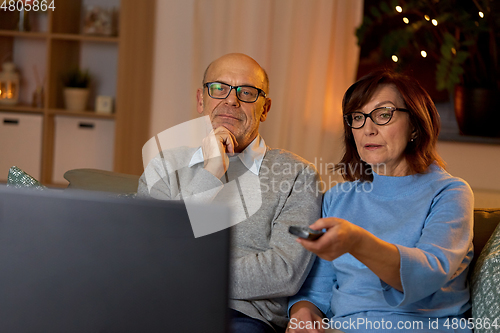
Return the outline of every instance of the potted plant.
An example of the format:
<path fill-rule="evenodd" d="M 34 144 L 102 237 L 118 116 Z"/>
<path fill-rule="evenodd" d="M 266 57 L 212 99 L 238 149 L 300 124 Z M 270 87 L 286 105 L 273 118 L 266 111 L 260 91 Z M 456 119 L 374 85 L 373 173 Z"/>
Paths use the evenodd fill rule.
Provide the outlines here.
<path fill-rule="evenodd" d="M 435 78 L 437 90 L 446 90 L 453 96 L 457 121 L 462 134 L 489 136 L 500 136 L 500 127 L 494 119 L 500 120 L 500 114 L 496 109 L 496 99 L 500 91 L 499 47 L 500 43 L 500 2 L 493 0 L 374 0 L 365 2 L 369 8 L 364 16 L 362 25 L 355 31 L 360 45 L 369 40 L 377 45 L 380 59 L 393 57 L 397 67 L 402 68 L 418 58 L 425 57 L 435 58 L 436 67 L 422 70 L 433 70 Z"/>
<path fill-rule="evenodd" d="M 69 110 L 82 111 L 86 109 L 89 93 L 89 89 L 91 78 L 88 70 L 83 71 L 78 68 L 76 68 L 69 71 L 63 76 L 64 94 L 65 107 Z"/>

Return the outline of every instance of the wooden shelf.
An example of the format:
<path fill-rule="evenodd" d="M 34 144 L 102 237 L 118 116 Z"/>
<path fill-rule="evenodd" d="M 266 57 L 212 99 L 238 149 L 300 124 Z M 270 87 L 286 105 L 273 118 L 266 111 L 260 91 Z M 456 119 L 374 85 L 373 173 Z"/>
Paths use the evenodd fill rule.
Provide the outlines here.
<path fill-rule="evenodd" d="M 54 115 L 59 115 L 75 117 L 84 117 L 88 118 L 105 119 L 114 119 L 115 115 L 114 114 L 110 114 L 98 113 L 94 111 L 71 111 L 64 109 L 49 109 L 49 114 Z"/>
<path fill-rule="evenodd" d="M 28 31 L 28 32 L 12 30 L 0 30 L 0 36 L 16 37 L 27 38 L 48 38 L 49 34 L 45 32 L 34 32 Z"/>
<path fill-rule="evenodd" d="M 97 42 L 114 43 L 118 43 L 119 41 L 119 37 L 114 37 L 96 36 L 92 35 L 70 34 L 66 34 L 58 33 L 56 34 L 52 34 L 51 33 L 50 38 L 59 40 L 78 41 Z"/>
<path fill-rule="evenodd" d="M 14 105 L 16 106 L 0 104 L 0 111 L 7 111 L 25 113 L 34 113 L 43 114 L 45 109 L 41 108 L 37 108 L 25 105 Z"/>
<path fill-rule="evenodd" d="M 142 0 L 139 6 L 136 0 L 119 0 L 119 36 L 98 36 L 81 34 L 81 17 L 85 4 L 83 0 L 58 0 L 55 12 L 49 11 L 38 29 L 43 31 L 17 31 L 12 28 L 16 23 L 15 14 L 0 12 L 0 60 L 14 62 L 25 83 L 25 94 L 31 93 L 35 79 L 28 74 L 32 69 L 33 59 L 43 59 L 37 63 L 41 76 L 45 76 L 43 108 L 35 108 L 28 105 L 0 105 L 0 112 L 29 113 L 43 116 L 42 132 L 41 175 L 39 181 L 46 186 L 54 185 L 54 170 L 57 163 L 55 154 L 56 124 L 61 116 L 80 117 L 90 120 L 114 120 L 113 171 L 130 174 L 140 175 L 143 171 L 142 158 L 142 147 L 149 138 L 150 96 L 152 77 L 152 66 L 155 22 L 154 18 L 156 0 Z M 111 114 L 104 114 L 91 111 L 70 111 L 63 109 L 64 101 L 61 76 L 74 67 L 88 68 L 102 78 L 94 83 L 92 94 L 112 96 L 115 112 Z M 28 103 L 29 99 L 26 94 L 19 100 Z M 100 5 L 106 7 L 106 1 L 99 1 Z M 110 70 L 104 74 L 103 67 Z"/>

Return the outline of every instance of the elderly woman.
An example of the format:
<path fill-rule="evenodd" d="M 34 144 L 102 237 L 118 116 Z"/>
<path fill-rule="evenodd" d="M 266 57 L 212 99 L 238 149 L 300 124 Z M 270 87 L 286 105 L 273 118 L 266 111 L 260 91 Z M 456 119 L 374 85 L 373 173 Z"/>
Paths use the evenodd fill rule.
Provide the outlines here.
<path fill-rule="evenodd" d="M 345 332 L 453 332 L 468 326 L 463 316 L 470 307 L 467 280 L 468 267 L 472 258 L 473 194 L 466 182 L 447 173 L 443 168 L 444 163 L 435 151 L 440 126 L 439 115 L 429 95 L 416 81 L 404 75 L 381 69 L 362 78 L 348 89 L 343 100 L 343 111 L 345 122 L 345 155 L 338 166 L 347 182 L 335 186 L 326 193 L 323 203 L 323 218 L 311 225 L 312 229 L 326 229 L 326 233 L 315 241 L 297 239 L 305 248 L 317 254 L 318 258 L 302 288 L 289 302 L 290 323 L 286 332 L 323 332 L 325 328 L 338 329 Z"/>

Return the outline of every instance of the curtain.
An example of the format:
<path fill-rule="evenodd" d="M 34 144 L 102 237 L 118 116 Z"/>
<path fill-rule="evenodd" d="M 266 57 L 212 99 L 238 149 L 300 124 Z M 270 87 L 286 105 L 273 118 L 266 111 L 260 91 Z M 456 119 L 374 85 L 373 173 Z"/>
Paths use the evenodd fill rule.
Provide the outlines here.
<path fill-rule="evenodd" d="M 173 126 L 196 117 L 195 98 L 196 89 L 200 87 L 204 70 L 210 62 L 224 54 L 232 52 L 241 52 L 253 57 L 267 71 L 270 81 L 271 110 L 266 121 L 260 125 L 260 133 L 270 147 L 287 149 L 316 164 L 322 174 L 326 174 L 326 167 L 339 161 L 343 153 L 341 103 L 344 92 L 355 80 L 359 52 L 354 31 L 361 22 L 364 0 L 184 0 L 172 1 L 158 0 L 157 8 L 153 102 L 151 136 Z"/>

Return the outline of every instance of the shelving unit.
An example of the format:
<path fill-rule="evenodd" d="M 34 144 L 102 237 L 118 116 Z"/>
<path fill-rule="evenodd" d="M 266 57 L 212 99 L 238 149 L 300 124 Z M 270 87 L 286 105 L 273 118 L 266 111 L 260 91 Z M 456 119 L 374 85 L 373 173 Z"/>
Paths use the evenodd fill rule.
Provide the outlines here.
<path fill-rule="evenodd" d="M 119 35 L 110 37 L 85 35 L 80 34 L 83 8 L 93 0 L 55 0 L 55 11 L 32 13 L 40 24 L 31 31 L 16 31 L 16 16 L 20 13 L 0 11 L 0 62 L 13 61 L 22 75 L 20 104 L 14 106 L 0 105 L 0 112 L 43 115 L 42 140 L 41 147 L 40 175 L 40 181 L 44 184 L 57 186 L 62 184 L 54 181 L 54 169 L 61 169 L 57 164 L 62 156 L 55 156 L 56 124 L 58 117 L 74 117 L 96 122 L 109 121 L 114 122 L 114 135 L 104 139 L 108 145 L 110 140 L 114 141 L 110 158 L 113 171 L 139 175 L 142 171 L 142 145 L 148 140 L 148 136 L 154 29 L 155 0 L 144 0 L 140 2 L 132 0 L 102 0 L 97 2 L 98 6 L 119 5 Z M 97 81 L 90 99 L 91 109 L 95 95 L 109 95 L 114 97 L 114 114 L 101 114 L 86 110 L 78 111 L 68 111 L 64 109 L 61 75 L 76 66 L 87 68 Z M 35 63 L 40 73 L 45 74 L 43 107 L 37 108 L 30 105 L 30 97 L 35 87 L 34 76 L 32 72 Z M 71 137 L 60 138 L 56 140 L 70 140 Z M 75 167 L 92 167 L 87 164 Z M 2 176 L 8 170 L 0 170 Z M 86 154 L 92 154 L 92 150 L 87 150 Z M 71 131 L 64 131 L 67 137 Z M 17 142 L 9 142 L 10 146 Z"/>

